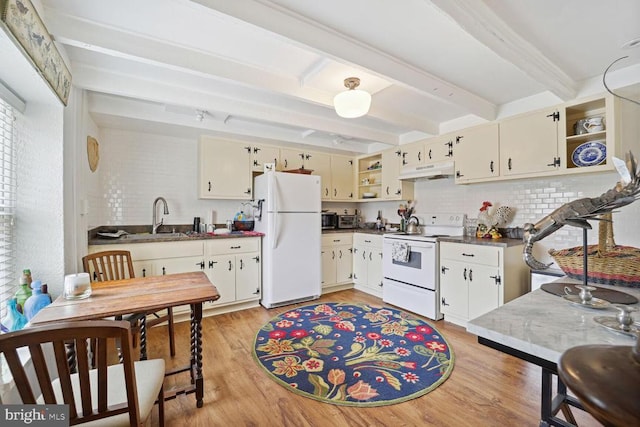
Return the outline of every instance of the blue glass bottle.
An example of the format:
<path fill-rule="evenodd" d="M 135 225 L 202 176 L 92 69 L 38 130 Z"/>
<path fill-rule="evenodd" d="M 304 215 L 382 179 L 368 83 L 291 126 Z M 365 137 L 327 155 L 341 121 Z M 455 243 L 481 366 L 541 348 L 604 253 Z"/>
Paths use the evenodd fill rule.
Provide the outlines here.
<path fill-rule="evenodd" d="M 17 310 L 17 302 L 15 298 L 13 298 L 8 301 L 7 306 L 7 312 L 6 316 L 2 320 L 2 326 L 4 327 L 9 331 L 16 331 L 21 329 L 25 326 L 27 322 L 27 318 Z"/>
<path fill-rule="evenodd" d="M 27 320 L 31 320 L 40 310 L 50 304 L 51 304 L 51 297 L 46 292 L 46 285 L 42 285 L 41 280 L 37 280 L 32 282 L 32 296 L 27 299 L 24 305 L 23 311 L 25 316 L 26 316 Z"/>

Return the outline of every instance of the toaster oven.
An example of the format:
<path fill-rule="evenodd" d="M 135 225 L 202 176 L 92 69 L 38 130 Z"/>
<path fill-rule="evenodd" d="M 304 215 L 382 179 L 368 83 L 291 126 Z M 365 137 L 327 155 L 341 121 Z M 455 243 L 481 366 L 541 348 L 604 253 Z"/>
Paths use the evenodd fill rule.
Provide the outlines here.
<path fill-rule="evenodd" d="M 358 227 L 358 216 L 356 215 L 338 215 L 338 217 L 337 228 L 344 229 L 354 229 Z"/>

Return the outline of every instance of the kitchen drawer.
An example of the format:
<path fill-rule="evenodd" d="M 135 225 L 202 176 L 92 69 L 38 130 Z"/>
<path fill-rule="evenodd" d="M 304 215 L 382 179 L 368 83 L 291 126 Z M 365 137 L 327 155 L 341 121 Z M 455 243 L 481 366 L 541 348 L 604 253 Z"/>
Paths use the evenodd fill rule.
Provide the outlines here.
<path fill-rule="evenodd" d="M 132 261 L 174 258 L 178 258 L 196 256 L 203 256 L 203 245 L 201 240 L 197 241 L 156 242 L 152 243 L 144 243 L 109 245 L 94 245 L 89 247 L 89 252 L 93 253 L 102 251 L 121 250 L 131 251 Z"/>
<path fill-rule="evenodd" d="M 382 235 L 375 235 L 363 233 L 355 233 L 353 236 L 353 240 L 354 246 L 360 246 L 364 245 L 373 246 L 378 247 L 376 246 L 382 247 Z"/>
<path fill-rule="evenodd" d="M 248 237 L 246 238 L 224 238 L 213 240 L 209 240 L 205 242 L 205 251 L 207 255 L 220 255 L 236 253 L 257 252 L 260 250 L 260 238 L 252 238 Z"/>
<path fill-rule="evenodd" d="M 499 267 L 500 265 L 500 248 L 487 246 L 452 243 L 448 242 L 442 242 L 440 245 L 440 259 L 444 261 L 444 259 L 468 263 Z"/>
<path fill-rule="evenodd" d="M 353 233 L 330 233 L 322 236 L 322 247 L 328 247 L 336 245 L 353 245 Z"/>

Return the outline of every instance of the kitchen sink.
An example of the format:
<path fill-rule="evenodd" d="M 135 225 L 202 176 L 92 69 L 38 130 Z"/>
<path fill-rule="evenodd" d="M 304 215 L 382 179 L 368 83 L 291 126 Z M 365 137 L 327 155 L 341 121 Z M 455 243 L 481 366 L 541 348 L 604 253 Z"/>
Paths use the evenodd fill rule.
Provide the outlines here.
<path fill-rule="evenodd" d="M 187 234 L 179 232 L 174 232 L 170 233 L 159 233 L 155 234 L 147 233 L 127 234 L 121 237 L 121 240 L 152 240 L 169 239 L 173 239 L 181 237 L 188 237 Z"/>

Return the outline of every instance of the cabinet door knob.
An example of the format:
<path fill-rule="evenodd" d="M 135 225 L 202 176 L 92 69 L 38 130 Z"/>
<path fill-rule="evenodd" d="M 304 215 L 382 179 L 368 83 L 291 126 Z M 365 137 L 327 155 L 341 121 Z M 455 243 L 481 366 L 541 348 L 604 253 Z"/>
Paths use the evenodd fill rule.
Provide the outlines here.
<path fill-rule="evenodd" d="M 228 271 L 231 271 L 232 269 L 232 263 L 229 259 L 228 264 L 229 264 L 228 267 Z"/>
<path fill-rule="evenodd" d="M 239 269 L 242 270 L 244 265 L 243 261 L 244 260 L 240 259 L 240 265 Z"/>
<path fill-rule="evenodd" d="M 260 261 L 260 257 L 258 256 L 256 256 L 251 259 L 253 259 L 257 262 L 255 263 L 259 263 Z"/>
<path fill-rule="evenodd" d="M 463 275 L 464 280 L 467 280 L 467 268 L 464 268 Z"/>
<path fill-rule="evenodd" d="M 256 288 L 256 291 L 252 294 L 257 295 L 260 293 L 260 289 L 258 288 Z"/>
<path fill-rule="evenodd" d="M 389 195 L 389 186 L 387 186 L 386 189 L 386 194 Z"/>
<path fill-rule="evenodd" d="M 214 264 L 218 264 L 217 263 L 216 261 L 209 261 L 209 268 L 213 268 Z"/>
<path fill-rule="evenodd" d="M 332 251 L 332 259 L 335 259 L 335 251 Z"/>
<path fill-rule="evenodd" d="M 472 269 L 469 269 L 469 281 L 473 281 L 472 273 Z"/>
<path fill-rule="evenodd" d="M 210 180 L 208 183 L 208 190 L 210 193 L 212 189 L 212 185 Z"/>
<path fill-rule="evenodd" d="M 449 268 L 445 266 L 442 266 L 441 268 L 441 272 L 442 274 L 446 274 L 446 270 L 449 270 Z"/>
<path fill-rule="evenodd" d="M 447 304 L 445 298 L 443 297 L 442 296 L 441 303 L 443 306 L 447 306 L 450 304 Z"/>

